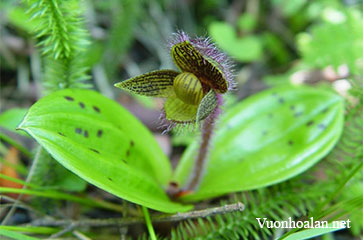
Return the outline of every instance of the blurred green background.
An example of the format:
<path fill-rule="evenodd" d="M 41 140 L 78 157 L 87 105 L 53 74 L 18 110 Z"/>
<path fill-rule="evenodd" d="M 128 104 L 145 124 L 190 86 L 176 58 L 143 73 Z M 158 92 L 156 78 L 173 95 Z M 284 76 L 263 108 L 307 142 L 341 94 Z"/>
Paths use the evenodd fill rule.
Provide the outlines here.
<path fill-rule="evenodd" d="M 83 38 L 89 42 L 84 44 L 82 54 L 82 67 L 86 68 L 85 73 L 92 75 L 88 82 L 107 96 L 115 98 L 121 93 L 113 87 L 114 83 L 145 72 L 156 69 L 174 68 L 167 45 L 167 40 L 179 29 L 184 31 L 192 37 L 199 36 L 211 37 L 219 47 L 230 55 L 236 63 L 235 72 L 239 90 L 235 93 L 240 99 L 268 85 L 275 85 L 293 81 L 300 83 L 334 82 L 338 79 L 359 75 L 362 68 L 362 18 L 360 1 L 350 0 L 343 1 L 331 0 L 319 0 L 315 1 L 301 0 L 288 1 L 284 0 L 263 1 L 259 0 L 236 1 L 218 0 L 182 1 L 132 0 L 88 1 L 64 1 L 67 11 L 78 12 L 86 20 L 80 24 L 87 32 Z M 32 2 L 6 1 L 1 1 L 0 24 L 1 31 L 0 46 L 1 68 L 1 94 L 2 110 L 9 108 L 8 104 L 26 104 L 28 99 L 37 99 L 43 92 L 44 84 L 49 88 L 49 76 L 42 57 L 36 47 L 37 43 L 32 36 L 39 23 L 38 15 L 30 22 Z M 152 100 L 137 98 L 148 106 L 153 106 Z M 57 88 L 62 86 L 50 86 Z"/>

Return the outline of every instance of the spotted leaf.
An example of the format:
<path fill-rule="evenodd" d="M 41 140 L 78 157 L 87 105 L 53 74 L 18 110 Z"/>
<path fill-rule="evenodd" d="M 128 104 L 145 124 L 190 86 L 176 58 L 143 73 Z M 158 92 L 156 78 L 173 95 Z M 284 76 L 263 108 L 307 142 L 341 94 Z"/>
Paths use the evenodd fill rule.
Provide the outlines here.
<path fill-rule="evenodd" d="M 148 130 L 135 118 L 117 103 L 93 91 L 68 89 L 56 92 L 40 100 L 31 107 L 19 127 L 24 130 L 37 140 L 58 162 L 82 178 L 102 189 L 127 200 L 154 209 L 165 212 L 186 211 L 192 207 L 170 201 L 163 189 L 167 184 L 171 174 L 171 167 L 168 160 Z"/>
<path fill-rule="evenodd" d="M 324 157 L 334 146 L 341 134 L 343 126 L 343 101 L 341 97 L 329 91 L 304 87 L 282 87 L 264 91 L 249 98 L 227 111 L 217 129 L 210 153 L 210 157 L 205 174 L 198 191 L 184 197 L 184 200 L 197 200 L 209 198 L 231 192 L 254 189 L 266 186 L 286 180 L 306 170 Z M 192 167 L 197 151 L 198 141 L 195 141 L 185 152 L 176 170 L 173 180 L 183 186 L 186 182 Z"/>

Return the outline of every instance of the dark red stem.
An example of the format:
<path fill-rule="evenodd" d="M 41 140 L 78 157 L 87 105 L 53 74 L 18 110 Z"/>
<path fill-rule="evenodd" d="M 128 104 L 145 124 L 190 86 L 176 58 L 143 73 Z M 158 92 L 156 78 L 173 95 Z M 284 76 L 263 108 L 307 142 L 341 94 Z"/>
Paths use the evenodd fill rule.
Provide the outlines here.
<path fill-rule="evenodd" d="M 188 184 L 186 185 L 185 190 L 190 191 L 194 191 L 198 189 L 199 185 L 204 174 L 208 157 L 208 152 L 214 129 L 215 123 L 220 113 L 220 108 L 223 103 L 223 99 L 222 99 L 221 95 L 217 94 L 217 105 L 215 109 L 206 119 L 203 123 L 202 128 L 202 134 L 201 145 L 199 149 L 199 152 L 197 156 L 191 177 Z"/>

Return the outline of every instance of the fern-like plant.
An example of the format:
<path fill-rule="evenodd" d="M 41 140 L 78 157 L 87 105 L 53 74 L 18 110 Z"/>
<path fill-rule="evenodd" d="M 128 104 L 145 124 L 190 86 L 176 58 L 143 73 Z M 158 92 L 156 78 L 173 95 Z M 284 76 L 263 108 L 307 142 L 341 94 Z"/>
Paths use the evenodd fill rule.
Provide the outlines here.
<path fill-rule="evenodd" d="M 82 11 L 79 1 L 70 0 L 66 1 L 52 0 L 30 0 L 26 2 L 29 6 L 29 11 L 32 15 L 32 19 L 38 19 L 39 24 L 37 28 L 36 36 L 39 40 L 38 44 L 44 56 L 44 84 L 49 90 L 53 90 L 67 88 L 72 88 L 87 87 L 83 82 L 89 78 L 87 72 L 88 68 L 83 65 L 83 53 L 88 43 L 88 37 L 86 29 L 84 27 L 84 23 L 81 17 Z"/>

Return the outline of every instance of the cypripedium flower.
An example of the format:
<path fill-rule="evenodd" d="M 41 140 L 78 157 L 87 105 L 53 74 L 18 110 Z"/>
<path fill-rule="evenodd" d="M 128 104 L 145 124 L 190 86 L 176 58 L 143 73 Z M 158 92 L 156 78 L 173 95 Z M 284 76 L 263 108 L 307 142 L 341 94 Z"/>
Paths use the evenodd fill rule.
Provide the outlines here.
<path fill-rule="evenodd" d="M 170 70 L 159 70 L 150 72 L 115 84 L 116 87 L 141 95 L 167 98 L 166 99 L 163 116 L 172 123 L 189 123 L 198 122 L 207 118 L 217 107 L 220 97 L 219 95 L 225 93 L 234 86 L 231 70 L 231 64 L 227 56 L 218 50 L 214 44 L 208 39 L 201 38 L 191 39 L 183 32 L 178 32 L 170 43 L 171 55 L 174 62 L 180 71 Z"/>

